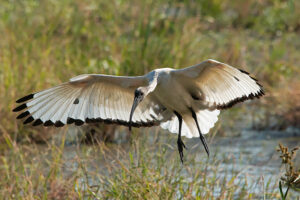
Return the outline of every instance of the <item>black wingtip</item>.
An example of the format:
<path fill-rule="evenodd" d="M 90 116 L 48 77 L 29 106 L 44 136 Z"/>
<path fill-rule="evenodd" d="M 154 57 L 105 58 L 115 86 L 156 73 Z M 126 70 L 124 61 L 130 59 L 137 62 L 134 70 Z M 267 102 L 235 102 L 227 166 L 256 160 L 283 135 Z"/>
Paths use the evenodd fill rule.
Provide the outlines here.
<path fill-rule="evenodd" d="M 44 125 L 44 126 L 48 127 L 46 126 L 51 126 L 55 124 L 50 120 L 49 120 L 45 122 Z"/>
<path fill-rule="evenodd" d="M 67 124 L 71 124 L 75 122 L 76 121 L 72 118 L 68 117 L 67 120 Z"/>
<path fill-rule="evenodd" d="M 20 119 L 21 119 L 29 115 L 30 113 L 31 112 L 27 111 L 22 113 L 15 118 Z"/>
<path fill-rule="evenodd" d="M 84 121 L 80 120 L 81 119 L 76 119 L 75 121 L 75 125 L 78 126 L 80 126 L 84 124 Z"/>
<path fill-rule="evenodd" d="M 56 121 L 54 125 L 56 126 L 54 127 L 63 127 L 65 124 L 60 121 Z"/>
<path fill-rule="evenodd" d="M 21 103 L 29 100 L 33 98 L 34 94 L 29 94 L 31 95 L 28 95 L 17 100 L 16 103 Z"/>
<path fill-rule="evenodd" d="M 32 125 L 33 126 L 37 126 L 43 124 L 43 121 L 41 119 L 37 119 Z"/>
<path fill-rule="evenodd" d="M 246 71 L 242 69 L 238 69 L 239 71 L 245 74 L 249 75 L 249 72 Z"/>
<path fill-rule="evenodd" d="M 23 124 L 27 124 L 32 122 L 33 120 L 34 122 L 34 118 L 31 116 L 27 118 L 23 123 Z"/>
<path fill-rule="evenodd" d="M 253 99 L 257 98 L 258 99 L 263 96 L 265 95 L 265 93 L 262 86 L 261 86 L 259 91 L 255 94 L 252 93 L 248 95 L 249 96 L 244 95 L 241 97 L 239 97 L 228 102 L 228 103 L 220 105 L 217 105 L 216 109 L 226 109 L 230 108 L 234 105 L 238 103 L 243 102 L 249 99 Z"/>
<path fill-rule="evenodd" d="M 17 107 L 12 110 L 14 112 L 18 112 L 26 108 L 27 108 L 27 107 L 26 103 L 23 104 Z"/>

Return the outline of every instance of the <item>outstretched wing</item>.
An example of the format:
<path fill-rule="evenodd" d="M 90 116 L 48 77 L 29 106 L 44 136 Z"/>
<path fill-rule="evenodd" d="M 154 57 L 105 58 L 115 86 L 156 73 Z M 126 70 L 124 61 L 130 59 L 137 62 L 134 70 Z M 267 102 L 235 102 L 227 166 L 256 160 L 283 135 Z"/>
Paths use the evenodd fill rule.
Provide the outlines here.
<path fill-rule="evenodd" d="M 207 107 L 211 109 L 221 109 L 230 107 L 239 102 L 244 101 L 248 99 L 258 98 L 264 94 L 262 87 L 255 78 L 251 77 L 247 72 L 235 68 L 226 64 L 213 60 L 209 59 L 197 65 L 182 69 L 172 71 L 172 76 L 183 85 L 190 93 L 192 97 L 196 100 L 198 100 Z"/>
<path fill-rule="evenodd" d="M 68 124 L 75 123 L 75 125 L 81 125 L 85 123 L 102 121 L 108 123 L 115 123 L 123 125 L 128 125 L 129 116 L 134 97 L 134 90 L 139 87 L 147 85 L 148 81 L 144 76 L 134 77 L 126 77 L 102 75 L 81 75 L 72 79 L 68 82 L 52 88 L 21 98 L 16 103 L 23 103 L 12 111 L 16 112 L 23 111 L 16 119 L 26 118 L 23 124 L 32 123 L 34 126 L 42 124 L 46 126 L 54 125 L 59 127 Z M 138 106 L 133 116 L 132 126 L 138 127 L 143 126 L 149 126 L 158 125 L 163 118 L 164 108 L 149 94 Z"/>

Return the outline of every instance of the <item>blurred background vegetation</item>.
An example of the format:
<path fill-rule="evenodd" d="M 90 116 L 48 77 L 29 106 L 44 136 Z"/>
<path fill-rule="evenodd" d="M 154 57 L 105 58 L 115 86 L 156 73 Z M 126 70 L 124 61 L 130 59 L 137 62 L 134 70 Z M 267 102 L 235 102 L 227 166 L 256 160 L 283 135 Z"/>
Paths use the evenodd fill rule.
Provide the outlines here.
<path fill-rule="evenodd" d="M 6 181 L 1 190 L 2 194 L 20 191 L 28 198 L 50 197 L 56 194 L 39 193 L 39 188 L 30 190 L 28 185 L 16 182 L 27 173 L 22 166 L 31 166 L 31 161 L 27 163 L 28 154 L 19 155 L 23 147 L 17 145 L 31 143 L 38 137 L 47 139 L 59 132 L 66 132 L 67 129 L 37 128 L 22 125 L 20 121 L 15 120 L 16 115 L 10 111 L 15 105 L 15 100 L 27 94 L 45 89 L 66 81 L 76 75 L 86 73 L 99 73 L 119 75 L 141 75 L 159 67 L 169 67 L 180 68 L 195 64 L 209 58 L 217 60 L 248 71 L 259 80 L 265 89 L 266 95 L 262 100 L 239 105 L 223 114 L 221 122 L 217 127 L 219 135 L 231 135 L 234 129 L 244 128 L 264 130 L 269 129 L 284 130 L 290 127 L 300 127 L 300 27 L 300 0 L 250 0 L 246 1 L 214 0 L 185 1 L 151 0 L 140 1 L 136 0 L 99 0 L 51 0 L 47 1 L 29 0 L 25 1 L 15 0 L 0 0 L 0 143 L 2 171 L 1 176 Z M 52 191 L 51 187 L 56 187 L 57 179 L 53 180 L 58 175 L 50 170 L 48 177 L 52 182 L 45 178 L 30 176 L 33 185 L 43 182 L 45 191 Z M 116 198 L 122 193 L 115 184 L 113 188 L 104 188 L 106 195 Z M 73 188 L 71 195 L 78 197 L 78 191 L 72 181 L 60 184 Z M 167 188 L 155 188 L 163 193 L 178 196 Z M 46 152 L 55 154 L 56 145 L 48 143 L 49 148 Z M 87 186 L 88 195 L 94 198 L 96 193 Z M 101 126 L 99 131 L 116 130 Z M 200 195 L 190 188 L 190 196 Z M 20 163 L 11 171 L 5 168 Z M 48 164 L 45 165 L 52 169 L 60 166 Z M 7 187 L 9 182 L 20 187 Z M 210 198 L 209 193 L 205 193 L 202 197 Z M 220 198 L 230 198 L 235 196 L 220 196 Z M 177 182 L 170 179 L 170 184 Z M 38 148 L 33 148 L 38 152 Z"/>

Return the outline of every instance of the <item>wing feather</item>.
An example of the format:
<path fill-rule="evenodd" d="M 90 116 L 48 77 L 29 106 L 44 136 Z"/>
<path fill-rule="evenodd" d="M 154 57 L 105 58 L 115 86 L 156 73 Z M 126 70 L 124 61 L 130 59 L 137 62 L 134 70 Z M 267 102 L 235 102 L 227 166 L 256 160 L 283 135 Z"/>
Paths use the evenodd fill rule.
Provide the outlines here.
<path fill-rule="evenodd" d="M 172 76 L 183 85 L 184 85 L 187 90 L 194 94 L 200 93 L 200 101 L 206 106 L 211 109 L 221 109 L 230 107 L 236 103 L 244 101 L 248 99 L 258 98 L 265 94 L 262 87 L 255 78 L 252 78 L 247 72 L 235 68 L 226 64 L 213 60 L 207 60 L 197 65 L 182 69 L 172 71 Z"/>
<path fill-rule="evenodd" d="M 65 101 L 62 98 L 60 99 L 56 102 L 55 107 L 53 106 L 54 113 L 51 118 L 50 116 L 48 119 L 54 123 L 57 121 L 59 121 L 55 119 L 59 119 L 62 120 L 62 116 L 61 118 L 63 112 L 67 109 L 67 103 L 69 103 L 69 100 Z M 67 92 L 69 93 L 65 94 L 67 99 L 69 99 L 71 97 L 72 93 L 71 92 Z M 58 108 L 61 107 L 61 109 Z"/>
<path fill-rule="evenodd" d="M 197 118 L 200 125 L 200 129 L 203 134 L 207 134 L 217 121 L 218 120 L 218 116 L 220 112 L 219 110 L 210 110 L 204 109 L 206 110 L 200 110 L 195 114 L 197 114 Z M 199 137 L 199 134 L 195 123 L 193 118 L 189 115 L 183 115 L 182 132 L 182 136 L 189 138 L 195 137 Z M 179 130 L 179 122 L 176 116 L 174 115 L 170 120 L 162 123 L 160 125 L 163 129 L 167 129 L 168 130 L 172 133 L 178 134 Z"/>
<path fill-rule="evenodd" d="M 128 125 L 129 116 L 134 96 L 134 90 L 138 87 L 147 85 L 148 81 L 145 76 L 135 77 L 122 77 L 102 75 L 83 75 L 73 78 L 68 82 L 52 88 L 33 94 L 29 95 L 18 100 L 18 103 L 24 103 L 13 111 L 22 111 L 18 118 L 26 117 L 26 123 L 33 122 L 33 126 L 43 124 L 47 126 L 51 125 L 60 126 L 69 123 L 75 123 L 75 125 L 80 125 L 84 122 L 88 122 L 103 121 L 109 123 L 117 123 L 123 125 Z M 158 125 L 164 118 L 160 111 L 162 106 L 149 94 L 137 108 L 133 118 L 133 127 Z M 156 115 L 151 114 L 151 112 L 156 113 Z"/>

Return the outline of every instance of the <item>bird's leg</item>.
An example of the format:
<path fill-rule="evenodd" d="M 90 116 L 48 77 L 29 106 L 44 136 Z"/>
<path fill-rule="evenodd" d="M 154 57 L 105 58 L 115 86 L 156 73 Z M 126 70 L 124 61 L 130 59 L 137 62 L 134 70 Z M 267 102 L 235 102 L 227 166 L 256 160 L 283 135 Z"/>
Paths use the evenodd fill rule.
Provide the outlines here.
<path fill-rule="evenodd" d="M 178 138 L 177 142 L 178 148 L 179 153 L 181 162 L 183 163 L 183 147 L 186 148 L 186 147 L 182 140 L 181 139 L 182 120 L 182 116 L 178 113 L 175 111 L 174 112 L 178 119 L 179 123 L 179 131 Z"/>
<path fill-rule="evenodd" d="M 189 110 L 191 110 L 193 119 L 194 119 L 197 126 L 198 131 L 199 133 L 200 139 L 206 151 L 208 156 L 209 156 L 209 149 L 206 141 L 205 138 L 201 132 L 201 130 L 200 130 L 196 114 L 192 108 Z"/>

